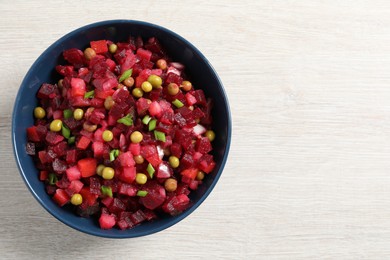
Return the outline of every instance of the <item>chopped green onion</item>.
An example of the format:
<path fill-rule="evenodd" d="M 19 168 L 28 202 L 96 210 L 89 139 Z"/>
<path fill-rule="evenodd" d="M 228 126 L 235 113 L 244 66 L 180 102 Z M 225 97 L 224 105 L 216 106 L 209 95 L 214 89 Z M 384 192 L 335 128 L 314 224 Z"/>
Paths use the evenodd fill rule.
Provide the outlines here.
<path fill-rule="evenodd" d="M 111 187 L 102 185 L 101 187 L 101 191 L 103 195 L 105 195 L 109 197 L 113 197 L 113 195 Z"/>
<path fill-rule="evenodd" d="M 115 149 L 111 150 L 109 155 L 110 161 L 114 161 L 119 154 L 119 150 L 118 149 Z"/>
<path fill-rule="evenodd" d="M 57 176 L 53 173 L 49 173 L 48 177 L 49 183 L 49 185 L 55 185 L 58 180 Z"/>
<path fill-rule="evenodd" d="M 63 123 L 61 128 L 61 132 L 63 136 L 67 139 L 71 138 L 70 137 L 70 129 Z"/>
<path fill-rule="evenodd" d="M 148 193 L 148 192 L 143 190 L 139 190 L 138 192 L 137 190 L 137 196 L 141 197 L 145 197 Z"/>
<path fill-rule="evenodd" d="M 154 133 L 155 139 L 159 140 L 160 141 L 165 142 L 166 140 L 165 133 L 155 130 Z"/>
<path fill-rule="evenodd" d="M 153 178 L 155 171 L 154 167 L 149 163 L 146 170 L 147 170 L 148 174 L 149 174 L 150 178 Z"/>
<path fill-rule="evenodd" d="M 75 142 L 75 136 L 72 136 L 68 138 L 68 144 L 74 144 Z"/>
<path fill-rule="evenodd" d="M 150 120 L 148 127 L 149 132 L 150 131 L 153 131 L 155 129 L 157 122 L 157 120 L 155 119 L 151 119 L 153 120 Z"/>
<path fill-rule="evenodd" d="M 176 100 L 172 101 L 172 104 L 176 106 L 178 108 L 180 108 L 184 106 L 184 104 L 178 99 L 174 99 Z"/>
<path fill-rule="evenodd" d="M 73 113 L 71 109 L 67 109 L 63 110 L 63 115 L 65 119 L 71 118 L 73 114 Z"/>
<path fill-rule="evenodd" d="M 128 69 L 130 70 L 127 70 L 123 73 L 119 79 L 119 82 L 121 82 L 125 80 L 131 76 L 132 74 L 132 69 Z"/>
<path fill-rule="evenodd" d="M 131 114 L 127 114 L 126 116 L 121 118 L 116 121 L 119 123 L 121 123 L 127 126 L 129 126 L 133 125 L 133 121 L 130 115 Z"/>
<path fill-rule="evenodd" d="M 142 123 L 146 125 L 149 123 L 152 118 L 148 115 L 145 115 L 143 119 L 142 118 Z"/>
<path fill-rule="evenodd" d="M 93 98 L 94 96 L 94 90 L 92 90 L 90 91 L 85 93 L 84 98 L 85 99 L 89 98 Z"/>

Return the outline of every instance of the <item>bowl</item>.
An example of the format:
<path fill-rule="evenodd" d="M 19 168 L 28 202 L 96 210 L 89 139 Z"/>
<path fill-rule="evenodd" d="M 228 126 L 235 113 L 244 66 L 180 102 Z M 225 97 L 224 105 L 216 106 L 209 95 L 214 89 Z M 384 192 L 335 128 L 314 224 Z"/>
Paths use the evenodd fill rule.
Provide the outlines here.
<path fill-rule="evenodd" d="M 177 34 L 160 26 L 145 22 L 129 20 L 111 20 L 90 24 L 70 32 L 55 42 L 43 52 L 33 64 L 24 78 L 16 97 L 12 118 L 12 138 L 15 158 L 23 180 L 37 201 L 53 216 L 68 226 L 85 233 L 96 236 L 111 238 L 128 238 L 148 235 L 165 229 L 177 223 L 189 215 L 203 202 L 213 189 L 221 175 L 228 156 L 231 138 L 231 117 L 227 97 L 222 84 L 217 74 L 203 54 L 189 42 Z M 63 51 L 72 48 L 84 49 L 93 40 L 108 39 L 114 41 L 125 41 L 129 35 L 140 36 L 144 38 L 157 37 L 172 59 L 182 63 L 186 66 L 186 73 L 197 88 L 202 88 L 206 96 L 213 98 L 215 104 L 212 112 L 213 120 L 213 129 L 217 134 L 213 144 L 213 154 L 217 165 L 212 172 L 206 176 L 205 180 L 199 189 L 191 193 L 190 198 L 193 203 L 191 207 L 179 215 L 164 217 L 151 222 L 143 223 L 129 230 L 120 230 L 116 228 L 108 230 L 100 229 L 97 221 L 92 218 L 86 218 L 80 217 L 70 211 L 58 206 L 45 191 L 44 183 L 38 179 L 38 171 L 35 166 L 32 157 L 26 154 L 26 128 L 34 124 L 33 111 L 37 104 L 36 93 L 43 82 L 53 83 L 58 81 L 59 77 L 54 68 L 58 64 L 64 63 L 62 56 Z"/>

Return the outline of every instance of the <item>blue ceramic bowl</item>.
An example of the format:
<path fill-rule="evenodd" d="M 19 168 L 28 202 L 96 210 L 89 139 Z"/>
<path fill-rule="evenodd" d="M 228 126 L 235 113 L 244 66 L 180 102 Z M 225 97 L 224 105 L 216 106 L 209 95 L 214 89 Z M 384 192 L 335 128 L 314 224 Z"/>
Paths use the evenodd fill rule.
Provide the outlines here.
<path fill-rule="evenodd" d="M 100 22 L 88 25 L 71 32 L 59 39 L 46 50 L 34 63 L 23 80 L 16 98 L 12 118 L 12 136 L 15 158 L 21 174 L 26 184 L 34 196 L 45 209 L 60 221 L 75 229 L 92 235 L 111 238 L 127 238 L 148 235 L 165 229 L 177 223 L 194 211 L 208 196 L 216 184 L 223 170 L 228 154 L 231 138 L 231 117 L 227 98 L 221 82 L 213 68 L 204 56 L 189 42 L 175 33 L 162 27 L 152 24 L 138 21 L 126 20 L 114 20 Z M 41 84 L 45 82 L 53 83 L 58 81 L 59 77 L 54 68 L 58 63 L 63 63 L 62 52 L 67 49 L 75 47 L 84 50 L 91 40 L 108 39 L 114 41 L 125 41 L 131 35 L 146 38 L 154 36 L 158 38 L 172 59 L 183 63 L 187 68 L 186 72 L 196 87 L 202 88 L 207 96 L 213 98 L 215 103 L 213 110 L 214 123 L 213 128 L 217 134 L 216 139 L 213 143 L 214 149 L 213 153 L 217 164 L 214 171 L 209 174 L 199 189 L 191 193 L 190 197 L 194 204 L 182 214 L 174 217 L 167 217 L 148 223 L 144 223 L 132 229 L 123 231 L 115 228 L 108 230 L 102 230 L 96 221 L 91 218 L 82 218 L 69 211 L 56 205 L 45 191 L 44 185 L 38 178 L 38 171 L 35 167 L 32 158 L 25 152 L 26 140 L 26 128 L 34 124 L 33 117 L 33 110 L 37 103 L 36 94 Z"/>

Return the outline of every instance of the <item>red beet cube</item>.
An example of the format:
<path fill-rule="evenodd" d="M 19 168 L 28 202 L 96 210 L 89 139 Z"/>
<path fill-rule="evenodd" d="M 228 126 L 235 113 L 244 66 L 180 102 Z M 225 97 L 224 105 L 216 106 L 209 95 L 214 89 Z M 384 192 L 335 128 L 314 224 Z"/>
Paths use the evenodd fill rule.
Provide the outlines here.
<path fill-rule="evenodd" d="M 79 180 L 81 178 L 81 174 L 77 166 L 73 166 L 71 167 L 67 169 L 66 168 L 66 173 L 67 177 L 70 181 Z"/>
<path fill-rule="evenodd" d="M 106 53 L 108 50 L 107 41 L 105 40 L 100 40 L 98 41 L 91 41 L 90 43 L 91 47 L 97 54 Z"/>
<path fill-rule="evenodd" d="M 82 177 L 84 178 L 89 177 L 95 174 L 96 172 L 97 163 L 96 159 L 92 158 L 86 158 L 79 160 L 77 163 L 78 169 L 80 170 L 81 176 Z"/>
<path fill-rule="evenodd" d="M 57 189 L 53 197 L 53 200 L 61 207 L 68 203 L 70 199 L 68 195 L 65 190 L 61 189 Z"/>

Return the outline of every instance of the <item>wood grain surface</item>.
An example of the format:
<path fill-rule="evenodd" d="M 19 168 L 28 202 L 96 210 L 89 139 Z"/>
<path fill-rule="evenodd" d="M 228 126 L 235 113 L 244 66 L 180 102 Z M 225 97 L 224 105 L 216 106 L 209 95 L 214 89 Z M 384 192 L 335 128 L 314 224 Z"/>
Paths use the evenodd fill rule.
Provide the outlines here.
<path fill-rule="evenodd" d="M 0 191 L 0 259 L 169 259 L 390 259 L 390 1 L 274 1 L 166 1 L 0 1 L 0 144 L 1 166 Z M 62 224 L 45 211 L 31 195 L 19 174 L 13 156 L 11 140 L 11 117 L 14 100 L 22 79 L 34 61 L 50 44 L 63 35 L 83 25 L 102 20 L 121 19 L 143 20 L 158 24 L 177 32 L 198 47 L 209 60 L 221 77 L 230 101 L 233 120 L 233 136 L 230 156 L 224 172 L 214 191 L 196 211 L 180 223 L 162 232 L 142 238 L 117 240 L 99 238 L 80 233 Z"/>

